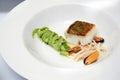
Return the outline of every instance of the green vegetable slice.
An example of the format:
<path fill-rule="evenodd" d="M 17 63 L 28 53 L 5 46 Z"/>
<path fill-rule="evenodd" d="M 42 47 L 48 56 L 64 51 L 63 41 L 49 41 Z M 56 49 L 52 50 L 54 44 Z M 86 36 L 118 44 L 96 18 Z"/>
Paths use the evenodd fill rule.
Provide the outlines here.
<path fill-rule="evenodd" d="M 43 28 L 38 28 L 34 29 L 32 33 L 32 37 L 34 38 L 34 35 L 37 34 L 37 35 L 40 40 L 54 48 L 55 50 L 59 51 L 61 55 L 67 56 L 68 54 L 68 49 L 70 48 L 67 44 L 66 40 L 61 36 L 60 36 L 56 33 L 52 31 L 48 28 L 46 27 L 41 27 Z"/>
<path fill-rule="evenodd" d="M 34 36 L 37 32 L 38 33 L 39 28 L 35 28 L 37 29 L 34 29 L 32 33 L 32 37 L 34 38 Z"/>

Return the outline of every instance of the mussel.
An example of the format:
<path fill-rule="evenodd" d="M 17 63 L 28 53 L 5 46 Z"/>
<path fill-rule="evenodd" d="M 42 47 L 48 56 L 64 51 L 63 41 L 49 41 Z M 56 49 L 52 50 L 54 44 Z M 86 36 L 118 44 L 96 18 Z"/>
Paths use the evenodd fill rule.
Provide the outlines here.
<path fill-rule="evenodd" d="M 99 56 L 99 52 L 97 51 L 96 51 L 92 53 L 84 59 L 84 64 L 87 65 L 91 64 L 92 63 L 96 62 Z"/>

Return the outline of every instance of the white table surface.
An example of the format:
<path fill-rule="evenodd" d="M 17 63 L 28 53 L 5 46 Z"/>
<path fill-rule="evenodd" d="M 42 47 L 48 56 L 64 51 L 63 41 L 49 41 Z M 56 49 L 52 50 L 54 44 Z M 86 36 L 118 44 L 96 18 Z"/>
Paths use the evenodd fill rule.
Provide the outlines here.
<path fill-rule="evenodd" d="M 94 6 L 98 8 L 102 9 L 111 15 L 119 22 L 120 20 L 120 0 L 80 0 L 81 2 L 89 5 L 94 7 Z M 12 70 L 7 64 L 4 60 L 0 54 L 0 80 L 28 80 L 24 78 L 19 75 Z M 0 24 L 1 24 L 3 20 L 9 11 L 13 8 L 18 4 L 24 0 L 0 0 Z"/>

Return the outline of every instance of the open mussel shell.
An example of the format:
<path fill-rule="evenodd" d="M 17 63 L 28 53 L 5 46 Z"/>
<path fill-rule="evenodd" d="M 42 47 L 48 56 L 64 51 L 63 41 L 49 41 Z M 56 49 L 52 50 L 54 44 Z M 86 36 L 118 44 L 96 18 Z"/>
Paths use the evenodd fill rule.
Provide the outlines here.
<path fill-rule="evenodd" d="M 84 59 L 84 64 L 87 65 L 91 64 L 92 63 L 96 62 L 99 56 L 99 52 L 97 51 L 96 51 L 92 53 Z"/>
<path fill-rule="evenodd" d="M 104 43 L 104 38 L 96 36 L 95 35 L 94 39 L 96 43 Z"/>

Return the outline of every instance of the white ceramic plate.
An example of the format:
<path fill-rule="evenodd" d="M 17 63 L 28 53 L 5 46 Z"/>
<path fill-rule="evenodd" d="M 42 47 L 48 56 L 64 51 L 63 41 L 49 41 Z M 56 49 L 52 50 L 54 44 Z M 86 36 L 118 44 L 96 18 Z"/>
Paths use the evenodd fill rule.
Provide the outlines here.
<path fill-rule="evenodd" d="M 120 63 L 116 61 L 120 60 L 119 55 L 120 57 L 119 50 L 120 46 L 118 45 L 120 38 L 118 37 L 120 33 L 120 31 L 118 25 L 113 19 L 112 17 L 105 13 L 105 12 L 82 5 L 79 3 L 67 1 L 58 1 L 54 0 L 48 1 L 42 1 L 41 3 L 41 0 L 35 1 L 31 0 L 33 1 L 26 1 L 17 6 L 17 7 L 10 12 L 3 23 L 1 28 L 0 31 L 0 50 L 5 60 L 11 68 L 21 75 L 28 79 L 35 80 L 40 80 L 38 79 L 45 80 L 74 80 L 72 79 L 79 80 L 93 80 L 91 79 L 97 80 L 101 80 L 110 79 L 108 80 L 118 79 L 118 75 L 119 73 L 118 68 L 120 67 Z M 60 55 L 59 54 L 58 52 L 54 51 L 51 47 L 47 46 L 38 39 L 37 38 L 33 39 L 31 35 L 33 29 L 37 28 L 38 27 L 47 26 L 52 30 L 56 32 L 60 35 L 64 36 L 63 34 L 67 27 L 76 20 L 81 20 L 90 22 L 96 24 L 98 30 L 101 36 L 105 38 L 105 43 L 109 56 L 105 57 L 105 59 L 99 61 L 91 65 L 85 66 L 82 62 L 82 61 L 78 63 L 71 60 Z"/>

